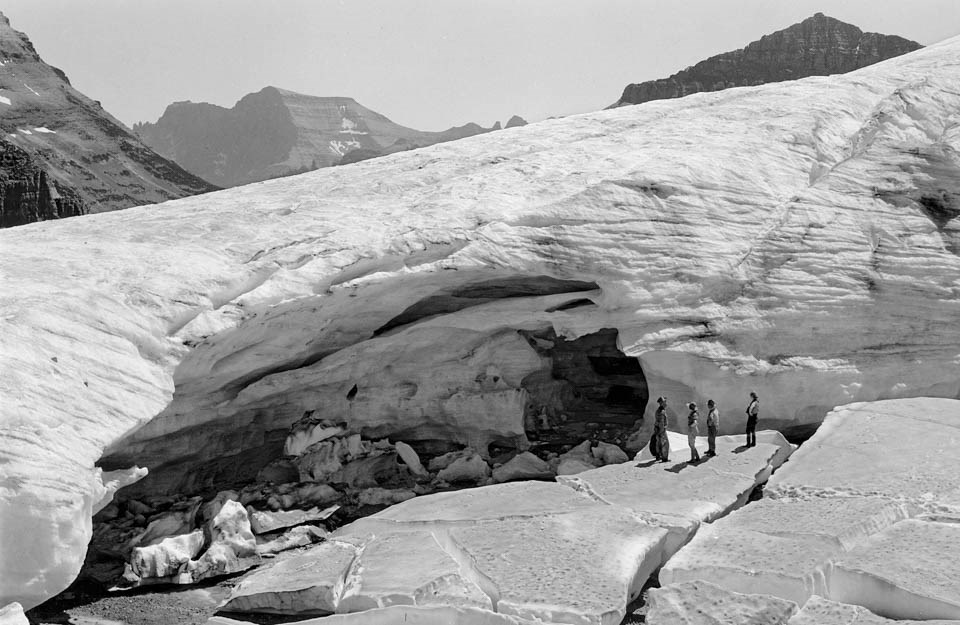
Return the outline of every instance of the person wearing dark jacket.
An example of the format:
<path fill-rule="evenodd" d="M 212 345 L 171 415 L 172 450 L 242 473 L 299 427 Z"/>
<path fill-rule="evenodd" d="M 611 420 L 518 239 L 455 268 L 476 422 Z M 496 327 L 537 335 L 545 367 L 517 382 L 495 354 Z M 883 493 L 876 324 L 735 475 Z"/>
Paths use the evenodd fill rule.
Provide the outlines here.
<path fill-rule="evenodd" d="M 650 443 L 650 450 L 654 458 L 662 462 L 668 462 L 670 447 L 667 432 L 667 416 L 666 411 L 667 399 L 664 397 L 658 397 L 658 407 L 655 413 L 654 428 Z"/>
<path fill-rule="evenodd" d="M 707 404 L 708 408 L 707 422 L 708 438 L 708 451 L 704 454 L 712 457 L 716 455 L 716 437 L 718 433 L 719 423 L 719 415 L 714 400 L 710 399 Z"/>
<path fill-rule="evenodd" d="M 756 446 L 756 436 L 755 432 L 758 420 L 759 402 L 758 397 L 756 392 L 750 392 L 751 400 L 746 409 L 747 418 L 746 433 L 747 440 L 746 447 L 752 447 Z"/>

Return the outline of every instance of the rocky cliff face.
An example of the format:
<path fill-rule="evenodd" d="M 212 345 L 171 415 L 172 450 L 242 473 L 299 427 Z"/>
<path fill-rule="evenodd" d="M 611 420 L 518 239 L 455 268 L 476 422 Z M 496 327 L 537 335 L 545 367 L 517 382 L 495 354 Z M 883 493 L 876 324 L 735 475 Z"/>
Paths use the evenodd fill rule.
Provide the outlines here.
<path fill-rule="evenodd" d="M 39 199 L 36 208 L 23 205 L 12 213 L 5 209 L 3 224 L 8 225 L 91 212 L 100 212 L 159 202 L 213 190 L 212 186 L 152 151 L 97 103 L 73 88 L 62 71 L 43 62 L 25 34 L 13 30 L 5 16 L 0 15 L 0 129 L 3 139 L 25 154 L 42 175 L 44 182 L 36 185 L 38 199 L 50 189 L 52 200 Z M 22 153 L 4 148 L 5 153 L 13 155 L 4 162 L 15 168 L 5 172 L 8 180 L 20 179 L 19 168 L 26 162 Z M 33 193 L 28 186 L 23 188 L 28 197 Z"/>
<path fill-rule="evenodd" d="M 895 36 L 864 32 L 855 26 L 819 13 L 788 28 L 765 36 L 742 49 L 714 56 L 667 78 L 627 86 L 615 106 L 641 103 L 654 100 L 682 97 L 693 93 L 714 91 L 734 87 L 756 85 L 806 77 L 849 72 L 921 48 L 920 44 Z"/>
<path fill-rule="evenodd" d="M 259 92 L 246 95 L 231 109 L 204 103 L 182 102 L 171 104 L 157 122 L 136 124 L 134 130 L 148 146 L 197 175 L 216 184 L 227 187 L 344 164 L 493 131 L 501 129 L 499 122 L 489 129 L 472 123 L 439 132 L 424 132 L 404 127 L 361 105 L 351 98 L 310 96 L 268 86 Z"/>
<path fill-rule="evenodd" d="M 960 293 L 957 227 L 960 203 L 960 38 L 850 73 L 713 93 L 537 123 L 370 161 L 169 203 L 0 231 L 0 352 L 5 357 L 0 392 L 0 599 L 33 605 L 66 586 L 78 570 L 91 535 L 90 514 L 109 491 L 103 470 L 145 464 L 152 473 L 133 486 L 161 491 L 210 491 L 245 479 L 278 458 L 293 427 L 304 420 L 362 444 L 382 440 L 475 447 L 480 455 L 531 444 L 537 422 L 574 424 L 602 440 L 632 418 L 643 428 L 651 415 L 650 397 L 667 396 L 672 407 L 714 399 L 721 409 L 721 434 L 741 432 L 749 390 L 761 394 L 760 426 L 793 434 L 814 428 L 835 405 L 886 398 L 960 396 Z"/>
<path fill-rule="evenodd" d="M 50 180 L 45 170 L 25 151 L 5 140 L 0 139 L 0 227 L 9 227 L 33 222 L 87 214 L 87 209 L 79 194 L 75 190 Z"/>

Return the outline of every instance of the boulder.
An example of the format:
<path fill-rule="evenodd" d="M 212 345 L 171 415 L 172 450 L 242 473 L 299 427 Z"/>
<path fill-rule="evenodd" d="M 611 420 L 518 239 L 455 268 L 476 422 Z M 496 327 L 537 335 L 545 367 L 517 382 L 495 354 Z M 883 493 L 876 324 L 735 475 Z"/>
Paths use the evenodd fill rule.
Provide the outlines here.
<path fill-rule="evenodd" d="M 267 556 L 298 547 L 304 546 L 323 541 L 328 535 L 327 531 L 312 525 L 302 525 L 285 530 L 282 534 L 258 535 L 256 551 L 259 556 Z"/>
<path fill-rule="evenodd" d="M 341 493 L 332 487 L 326 484 L 311 484 L 302 484 L 298 487 L 296 492 L 299 504 L 306 506 L 325 504 L 338 500 L 342 497 Z"/>
<path fill-rule="evenodd" d="M 196 521 L 197 513 L 203 500 L 198 497 L 191 500 L 189 507 L 183 510 L 171 511 L 161 514 L 149 522 L 145 530 L 130 541 L 129 547 L 145 546 L 153 544 L 167 537 L 180 535 L 188 533 L 196 527 Z"/>
<path fill-rule="evenodd" d="M 530 452 L 522 452 L 501 466 L 493 470 L 492 475 L 494 482 L 499 483 L 520 480 L 549 479 L 554 476 L 554 472 L 546 462 Z"/>
<path fill-rule="evenodd" d="M 436 473 L 446 468 L 455 461 L 462 458 L 469 458 L 478 453 L 473 449 L 467 448 L 465 449 L 452 451 L 430 459 L 428 464 L 430 473 Z"/>
<path fill-rule="evenodd" d="M 377 487 L 365 489 L 359 492 L 357 498 L 360 505 L 382 506 L 395 504 L 415 497 L 416 493 L 407 489 L 385 489 Z"/>
<path fill-rule="evenodd" d="M 449 483 L 464 482 L 480 483 L 490 476 L 491 470 L 489 466 L 480 455 L 476 453 L 468 457 L 459 457 L 437 473 L 437 477 Z"/>
<path fill-rule="evenodd" d="M 613 444 L 607 443 L 600 441 L 591 450 L 592 456 L 603 465 L 623 463 L 628 461 L 629 457 L 621 448 Z"/>

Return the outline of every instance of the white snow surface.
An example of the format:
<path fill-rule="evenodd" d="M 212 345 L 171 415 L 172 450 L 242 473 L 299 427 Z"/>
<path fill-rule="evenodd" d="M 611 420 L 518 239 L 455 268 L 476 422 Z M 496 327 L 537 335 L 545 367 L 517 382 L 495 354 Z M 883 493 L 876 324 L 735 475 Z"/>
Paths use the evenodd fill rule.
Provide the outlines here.
<path fill-rule="evenodd" d="M 2 103 L 8 105 L 12 105 L 11 101 L 8 97 L 4 96 L 0 96 L 0 103 Z"/>
<path fill-rule="evenodd" d="M 848 405 L 831 412 L 815 434 L 767 484 L 765 497 L 704 528 L 661 569 L 660 580 L 664 588 L 693 581 L 707 582 L 735 593 L 755 594 L 789 600 L 802 607 L 814 596 L 861 607 L 880 617 L 899 620 L 960 619 L 960 570 L 955 564 L 960 555 L 960 464 L 955 451 L 960 441 L 960 401 L 940 398 L 913 398 Z"/>
<path fill-rule="evenodd" d="M 209 443 L 176 433 L 231 418 L 233 428 L 257 427 L 249 407 L 308 374 L 304 362 L 319 367 L 345 349 L 356 356 L 325 393 L 340 400 L 359 378 L 382 369 L 380 361 L 407 340 L 402 328 L 372 340 L 372 332 L 424 297 L 478 282 L 537 276 L 593 282 L 592 306 L 546 313 L 562 296 L 504 299 L 412 324 L 439 346 L 468 327 L 481 347 L 486 336 L 518 328 L 552 328 L 569 338 L 613 326 L 625 353 L 639 357 L 652 393 L 719 403 L 725 432 L 737 431 L 747 390 L 761 390 L 763 426 L 817 423 L 833 405 L 880 398 L 960 393 L 960 243 L 949 203 L 956 192 L 960 138 L 960 38 L 849 74 L 717 92 L 548 121 L 383 158 L 152 206 L 24 226 L 0 232 L 0 604 L 17 600 L 28 608 L 61 591 L 75 577 L 91 534 L 90 514 L 103 488 L 94 464 L 106 448 L 152 470 L 179 447 Z M 489 432 L 517 434 L 517 417 L 508 412 Z M 503 406 L 514 406 L 505 389 L 493 394 Z M 238 453 L 221 440 L 210 453 Z M 414 415 L 425 411 L 400 398 Z"/>
<path fill-rule="evenodd" d="M 45 127 L 37 127 L 33 128 L 34 133 L 35 132 L 47 134 L 55 134 L 56 132 Z"/>

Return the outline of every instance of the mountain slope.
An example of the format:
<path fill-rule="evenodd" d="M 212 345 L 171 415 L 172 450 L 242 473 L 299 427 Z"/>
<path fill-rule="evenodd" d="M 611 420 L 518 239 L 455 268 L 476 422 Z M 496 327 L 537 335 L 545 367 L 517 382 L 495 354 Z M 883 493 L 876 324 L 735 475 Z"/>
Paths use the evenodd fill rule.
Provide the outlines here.
<path fill-rule="evenodd" d="M 480 134 L 501 128 L 498 122 L 491 129 L 469 124 L 439 132 L 424 132 L 402 126 L 346 97 L 321 97 L 306 95 L 274 87 L 267 87 L 258 92 L 246 95 L 231 109 L 205 103 L 181 102 L 171 104 L 157 122 L 136 124 L 133 129 L 151 148 L 199 176 L 225 187 L 289 175 Z"/>
<path fill-rule="evenodd" d="M 87 212 L 100 212 L 159 202 L 213 190 L 214 187 L 153 152 L 97 103 L 73 88 L 62 71 L 44 63 L 25 34 L 14 30 L 5 16 L 0 13 L 0 130 L 4 139 L 29 155 L 30 159 L 42 169 L 48 186 L 63 196 L 76 196 L 82 204 L 58 215 L 40 206 L 26 211 L 41 219 Z"/>
<path fill-rule="evenodd" d="M 844 73 L 913 51 L 921 47 L 918 43 L 896 36 L 862 32 L 858 27 L 818 13 L 804 21 L 763 37 L 741 49 L 717 55 L 666 78 L 627 86 L 615 106 L 641 103 L 653 100 L 681 97 L 694 93 L 797 79 L 810 76 Z"/>

